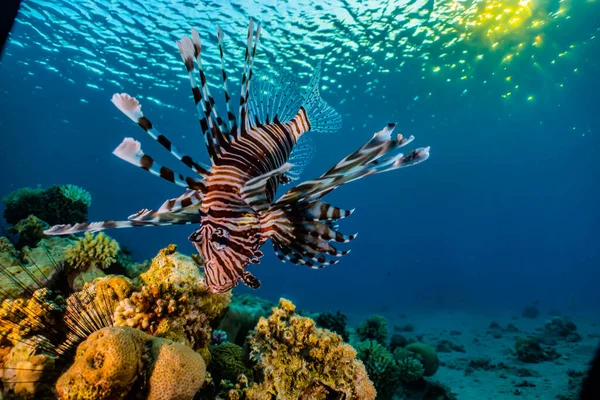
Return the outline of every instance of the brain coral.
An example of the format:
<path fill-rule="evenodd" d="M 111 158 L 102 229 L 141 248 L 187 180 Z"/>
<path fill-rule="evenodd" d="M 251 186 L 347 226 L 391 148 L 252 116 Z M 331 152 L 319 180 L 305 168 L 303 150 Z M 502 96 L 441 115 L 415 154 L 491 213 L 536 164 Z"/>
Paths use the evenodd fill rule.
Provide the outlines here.
<path fill-rule="evenodd" d="M 356 359 L 356 352 L 352 347 L 344 343 L 340 336 L 323 329 L 317 328 L 313 320 L 295 314 L 295 307 L 289 300 L 281 299 L 278 307 L 273 309 L 271 317 L 260 319 L 255 330 L 249 336 L 250 359 L 255 363 L 254 368 L 262 377 L 259 382 L 252 385 L 246 392 L 247 399 L 278 399 L 323 398 L 327 395 L 334 396 L 343 396 L 350 399 L 375 399 L 376 391 L 368 378 L 363 364 Z"/>
<path fill-rule="evenodd" d="M 212 329 L 209 324 L 218 318 L 225 310 L 231 298 L 231 292 L 216 294 L 207 291 L 203 281 L 203 277 L 197 265 L 192 258 L 176 252 L 176 245 L 171 245 L 164 249 L 154 258 L 148 271 L 140 275 L 141 290 L 134 293 L 128 298 L 120 302 L 115 312 L 115 325 L 134 327 L 145 331 L 153 335 L 188 344 L 197 350 L 206 349 L 210 341 Z"/>
<path fill-rule="evenodd" d="M 188 347 L 167 340 L 153 337 L 138 330 L 125 327 L 109 327 L 100 330 L 89 336 L 87 340 L 79 345 L 74 363 L 57 381 L 56 389 L 60 399 L 121 399 L 136 393 L 146 393 L 145 398 L 149 400 L 176 399 L 191 399 L 204 383 L 206 378 L 206 368 L 203 358 Z"/>

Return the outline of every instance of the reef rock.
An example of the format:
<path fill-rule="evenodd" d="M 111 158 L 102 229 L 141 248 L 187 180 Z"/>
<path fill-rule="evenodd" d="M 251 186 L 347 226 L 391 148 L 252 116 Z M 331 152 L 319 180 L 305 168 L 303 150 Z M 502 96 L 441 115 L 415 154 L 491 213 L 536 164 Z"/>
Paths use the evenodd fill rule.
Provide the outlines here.
<path fill-rule="evenodd" d="M 363 363 L 356 359 L 356 351 L 338 335 L 317 327 L 312 319 L 296 315 L 294 306 L 289 300 L 281 299 L 278 307 L 273 309 L 271 316 L 259 320 L 255 330 L 249 335 L 248 342 L 250 353 L 250 358 L 254 363 L 254 368 L 261 377 L 258 382 L 245 391 L 248 400 L 280 399 L 331 398 L 365 399 L 375 399 L 376 393 L 372 383 L 368 377 Z"/>
<path fill-rule="evenodd" d="M 206 381 L 206 366 L 203 358 L 189 347 L 164 339 L 154 337 L 138 330 L 126 327 L 108 327 L 95 332 L 79 345 L 74 363 L 59 379 L 55 387 L 60 399 L 122 399 L 134 394 L 145 394 L 144 398 L 149 400 L 170 399 L 191 399 Z"/>

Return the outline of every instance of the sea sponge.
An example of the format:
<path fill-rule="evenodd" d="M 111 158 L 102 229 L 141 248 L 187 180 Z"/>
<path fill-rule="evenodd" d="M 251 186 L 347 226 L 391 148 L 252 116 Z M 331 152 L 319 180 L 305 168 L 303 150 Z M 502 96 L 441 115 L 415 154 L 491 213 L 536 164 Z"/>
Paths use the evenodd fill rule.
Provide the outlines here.
<path fill-rule="evenodd" d="M 255 329 L 248 338 L 249 355 L 254 364 L 254 368 L 261 379 L 244 392 L 249 400 L 270 398 L 285 399 L 314 398 L 315 393 L 320 393 L 319 398 L 325 398 L 325 395 L 357 399 L 375 399 L 376 392 L 366 373 L 364 365 L 356 359 L 356 351 L 349 345 L 344 343 L 340 336 L 318 327 L 312 319 L 296 315 L 294 306 L 289 300 L 281 299 L 278 307 L 273 309 L 271 316 L 260 319 Z"/>
<path fill-rule="evenodd" d="M 427 377 L 433 376 L 439 367 L 439 359 L 436 350 L 432 347 L 424 343 L 419 342 L 415 342 L 407 345 L 405 348 L 408 352 L 412 353 L 413 357 L 421 362 L 424 370 L 423 375 Z"/>
<path fill-rule="evenodd" d="M 85 222 L 87 218 L 88 208 L 91 201 L 91 196 L 85 195 L 83 189 L 76 191 L 71 186 L 55 185 L 45 189 L 37 189 L 26 188 L 20 189 L 11 193 L 2 199 L 5 206 L 4 216 L 7 222 L 13 225 L 32 214 L 51 225 L 62 224 L 72 224 L 80 222 Z"/>
<path fill-rule="evenodd" d="M 375 340 L 366 340 L 359 343 L 357 347 L 357 353 L 358 357 L 364 364 L 369 377 L 372 381 L 377 391 L 377 399 L 391 400 L 401 382 L 401 372 L 393 357 L 385 347 Z"/>
<path fill-rule="evenodd" d="M 54 354 L 50 351 L 51 347 L 47 339 L 42 336 L 35 336 L 16 343 L 5 357 L 3 365 L 0 369 L 0 373 L 4 386 L 4 394 L 9 395 L 9 398 L 32 399 L 50 392 L 51 388 L 48 385 L 48 380 L 45 374 L 49 374 L 54 370 L 56 358 Z"/>
<path fill-rule="evenodd" d="M 251 371 L 244 365 L 243 356 L 243 348 L 232 343 L 224 343 L 217 346 L 210 347 L 211 361 L 209 370 L 215 381 L 219 382 L 224 379 L 230 381 L 236 381 L 240 375 L 251 376 Z"/>
<path fill-rule="evenodd" d="M 189 345 L 196 350 L 206 350 L 210 342 L 212 329 L 210 324 L 222 315 L 230 301 L 231 292 L 216 294 L 207 291 L 203 277 L 197 265 L 192 258 L 176 252 L 176 245 L 171 245 L 161 251 L 153 260 L 149 270 L 139 276 L 141 289 L 119 303 L 115 311 L 115 325 L 134 327 L 156 336 L 163 337 Z"/>
<path fill-rule="evenodd" d="M 56 390 L 61 400 L 72 399 L 121 399 L 131 395 L 134 391 L 143 393 L 147 392 L 147 400 L 178 399 L 191 399 L 204 383 L 206 378 L 206 367 L 202 357 L 186 346 L 164 339 L 159 339 L 138 330 L 125 327 L 108 327 L 95 332 L 79 345 L 74 363 L 57 381 Z"/>
<path fill-rule="evenodd" d="M 356 330 L 356 332 L 360 340 L 360 341 L 369 340 L 374 340 L 383 345 L 385 345 L 388 335 L 388 331 L 387 322 L 385 318 L 381 316 L 376 315 L 368 318 L 360 324 Z"/>

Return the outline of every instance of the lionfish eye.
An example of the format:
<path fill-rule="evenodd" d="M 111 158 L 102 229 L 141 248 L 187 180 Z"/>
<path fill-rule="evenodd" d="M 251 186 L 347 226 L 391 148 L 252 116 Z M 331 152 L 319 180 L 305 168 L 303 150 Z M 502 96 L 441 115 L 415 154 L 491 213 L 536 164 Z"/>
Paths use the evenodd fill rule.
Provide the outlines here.
<path fill-rule="evenodd" d="M 227 246 L 228 240 L 230 235 L 229 232 L 222 228 L 217 228 L 213 233 L 211 239 L 212 242 L 214 247 L 218 250 L 222 250 Z"/>

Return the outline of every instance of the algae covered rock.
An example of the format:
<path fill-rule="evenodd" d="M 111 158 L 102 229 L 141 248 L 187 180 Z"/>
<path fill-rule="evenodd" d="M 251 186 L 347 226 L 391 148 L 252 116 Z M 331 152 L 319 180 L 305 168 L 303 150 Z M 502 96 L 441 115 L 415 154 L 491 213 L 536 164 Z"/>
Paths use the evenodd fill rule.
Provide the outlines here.
<path fill-rule="evenodd" d="M 294 306 L 289 300 L 281 299 L 278 307 L 273 309 L 271 316 L 259 320 L 255 330 L 249 335 L 248 342 L 250 358 L 254 363 L 254 369 L 261 379 L 245 391 L 247 399 L 263 400 L 268 398 L 275 399 L 328 398 L 375 399 L 376 393 L 372 383 L 367 376 L 363 363 L 356 359 L 356 351 L 338 335 L 317 327 L 312 319 L 296 315 Z"/>
<path fill-rule="evenodd" d="M 188 347 L 165 339 L 156 338 L 138 330 L 125 327 L 108 327 L 95 332 L 79 345 L 73 365 L 60 377 L 56 385 L 56 390 L 60 399 L 122 399 L 135 393 L 146 393 L 146 399 L 177 399 L 192 398 L 204 383 L 206 378 L 206 367 L 203 358 Z"/>

